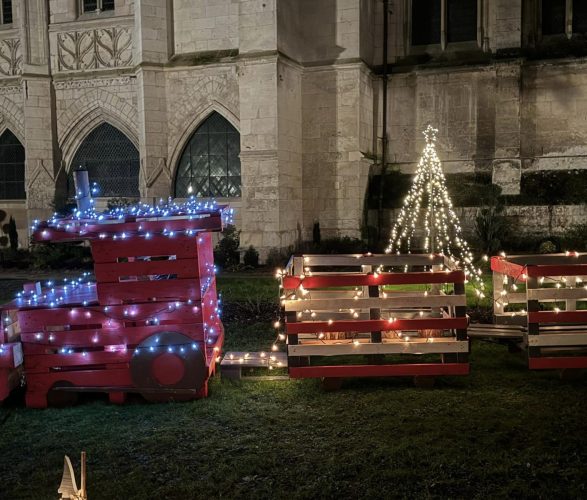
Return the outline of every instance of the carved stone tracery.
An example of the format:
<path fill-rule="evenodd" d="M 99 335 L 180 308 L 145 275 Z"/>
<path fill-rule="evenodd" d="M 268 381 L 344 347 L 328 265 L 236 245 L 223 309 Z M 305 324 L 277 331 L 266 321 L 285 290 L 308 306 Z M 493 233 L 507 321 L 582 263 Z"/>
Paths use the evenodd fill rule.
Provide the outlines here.
<path fill-rule="evenodd" d="M 62 71 L 98 69 L 132 66 L 132 29 L 125 27 L 111 27 L 82 31 L 57 33 L 58 61 L 58 69 Z"/>

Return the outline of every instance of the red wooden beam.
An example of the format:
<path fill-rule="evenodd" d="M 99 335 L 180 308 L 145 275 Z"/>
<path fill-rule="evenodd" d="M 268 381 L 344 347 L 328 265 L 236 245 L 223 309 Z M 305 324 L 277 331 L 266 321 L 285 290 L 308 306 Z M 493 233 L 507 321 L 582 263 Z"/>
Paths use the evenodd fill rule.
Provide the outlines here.
<path fill-rule="evenodd" d="M 491 267 L 492 271 L 495 271 L 515 278 L 519 281 L 524 282 L 525 280 L 522 275 L 527 273 L 525 267 L 521 265 L 509 262 L 506 258 L 499 256 L 492 256 L 491 259 Z"/>
<path fill-rule="evenodd" d="M 527 266 L 527 275 L 532 277 L 553 276 L 578 276 L 587 275 L 587 264 L 569 264 L 567 265 L 537 265 Z"/>
<path fill-rule="evenodd" d="M 449 363 L 407 364 L 385 365 L 341 365 L 327 366 L 289 367 L 289 374 L 291 378 L 319 378 L 326 377 L 335 378 L 358 377 L 380 377 L 403 376 L 431 376 L 454 375 L 469 375 L 469 363 Z"/>
<path fill-rule="evenodd" d="M 306 289 L 327 288 L 332 287 L 355 286 L 401 285 L 408 284 L 456 283 L 464 283 L 465 277 L 463 271 L 452 271 L 450 272 L 419 272 L 397 273 L 369 274 L 345 274 L 314 276 L 309 276 L 303 279 L 296 276 L 288 276 L 283 279 L 283 287 L 286 289 L 294 289 L 301 285 Z"/>
<path fill-rule="evenodd" d="M 286 324 L 286 332 L 289 334 L 310 333 L 331 332 L 364 332 L 377 331 L 400 330 L 452 329 L 466 329 L 468 325 L 468 318 L 426 318 L 424 319 L 398 319 L 393 322 L 386 320 L 364 320 L 358 321 L 350 320 L 334 321 L 330 324 L 327 322 L 295 322 Z"/>
<path fill-rule="evenodd" d="M 533 357 L 529 358 L 529 369 L 583 369 L 587 368 L 587 357 L 578 357 Z"/>
<path fill-rule="evenodd" d="M 540 324 L 549 323 L 587 323 L 587 311 L 562 311 L 558 312 L 550 311 L 541 311 L 537 312 L 528 312 L 528 323 L 542 323 Z"/>

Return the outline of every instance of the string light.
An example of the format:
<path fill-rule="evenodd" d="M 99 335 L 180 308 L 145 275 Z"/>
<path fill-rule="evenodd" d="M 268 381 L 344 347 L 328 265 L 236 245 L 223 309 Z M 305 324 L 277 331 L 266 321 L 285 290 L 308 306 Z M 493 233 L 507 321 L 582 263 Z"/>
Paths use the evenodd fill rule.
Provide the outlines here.
<path fill-rule="evenodd" d="M 446 179 L 435 146 L 438 130 L 430 125 L 423 131 L 426 143 L 411 187 L 405 199 L 397 219 L 392 229 L 388 246 L 384 252 L 400 254 L 404 251 L 410 254 L 417 227 L 424 226 L 424 243 L 423 248 L 425 253 L 446 255 L 461 263 L 467 280 L 472 282 L 478 296 L 485 289 L 480 270 L 473 265 L 474 259 L 468 244 L 462 235 L 462 229 L 446 186 Z"/>

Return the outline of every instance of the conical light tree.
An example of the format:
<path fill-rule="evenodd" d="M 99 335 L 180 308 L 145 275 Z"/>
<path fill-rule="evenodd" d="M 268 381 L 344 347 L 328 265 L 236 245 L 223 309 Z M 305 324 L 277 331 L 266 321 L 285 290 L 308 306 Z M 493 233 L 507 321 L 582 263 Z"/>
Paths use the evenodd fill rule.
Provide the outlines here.
<path fill-rule="evenodd" d="M 475 267 L 472 253 L 468 244 L 463 237 L 460 222 L 453 208 L 453 204 L 446 186 L 446 180 L 435 146 L 438 130 L 430 125 L 423 131 L 426 143 L 412 184 L 392 230 L 386 253 L 410 253 L 417 229 L 424 228 L 424 237 L 423 248 L 425 253 L 444 254 L 464 270 L 467 281 L 472 282 L 478 296 L 483 296 L 484 283 L 480 277 L 482 271 Z"/>

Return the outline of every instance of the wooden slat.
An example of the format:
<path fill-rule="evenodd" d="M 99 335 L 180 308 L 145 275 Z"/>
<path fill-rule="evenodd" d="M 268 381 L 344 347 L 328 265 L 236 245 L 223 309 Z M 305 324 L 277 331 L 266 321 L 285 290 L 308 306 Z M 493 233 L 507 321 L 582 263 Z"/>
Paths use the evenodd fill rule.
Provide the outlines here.
<path fill-rule="evenodd" d="M 85 355 L 81 353 L 63 354 L 52 354 L 39 355 L 27 354 L 25 358 L 25 368 L 27 373 L 33 373 L 46 372 L 51 368 L 56 367 L 60 368 L 69 367 L 69 368 L 78 366 L 82 367 L 94 365 L 128 363 L 133 355 L 133 350 L 128 350 L 124 351 L 110 352 L 101 351 L 87 352 Z"/>
<path fill-rule="evenodd" d="M 101 304 L 109 305 L 116 304 L 134 302 L 146 302 L 150 300 L 162 301 L 171 300 L 188 300 L 186 299 L 198 300 L 201 296 L 199 279 L 177 279 L 175 280 L 149 281 L 143 282 L 103 283 L 97 285 L 98 295 Z"/>
<path fill-rule="evenodd" d="M 75 385 L 100 387 L 105 386 L 119 386 L 117 387 L 131 386 L 132 382 L 129 369 L 123 365 L 118 366 L 120 367 L 114 368 L 97 370 L 95 369 L 75 371 L 51 372 L 47 373 L 31 374 L 27 376 L 27 391 L 37 392 L 38 391 L 47 391 L 54 383 L 59 382 L 66 381 Z"/>
<path fill-rule="evenodd" d="M 38 242 L 45 242 L 49 241 L 56 242 L 63 241 L 96 240 L 103 233 L 109 234 L 108 238 L 100 241 L 120 241 L 112 239 L 111 234 L 133 233 L 138 231 L 139 226 L 142 226 L 142 231 L 149 231 L 155 233 L 161 232 L 165 229 L 169 231 L 218 231 L 222 230 L 222 223 L 220 214 L 210 214 L 205 217 L 192 219 L 184 218 L 163 218 L 156 220 L 141 219 L 131 222 L 105 221 L 101 223 L 89 223 L 85 225 L 69 222 L 70 228 L 66 229 L 64 225 L 59 227 L 47 227 L 41 226 L 33 233 L 33 239 Z M 181 238 L 180 234 L 174 238 Z"/>
<path fill-rule="evenodd" d="M 329 332 L 369 332 L 377 330 L 385 331 L 392 330 L 411 330 L 467 328 L 467 318 L 426 318 L 424 319 L 399 319 L 393 322 L 385 320 L 341 321 L 336 321 L 331 324 L 328 322 L 310 322 L 286 323 L 286 330 L 288 334 Z"/>
<path fill-rule="evenodd" d="M 280 366 L 287 367 L 287 355 L 283 352 L 272 352 L 266 351 L 262 357 L 260 352 L 236 352 L 232 351 L 225 354 L 221 362 L 221 366 L 232 366 L 255 367 Z"/>
<path fill-rule="evenodd" d="M 464 295 L 422 296 L 415 297 L 360 298 L 356 300 L 352 298 L 338 299 L 322 299 L 286 300 L 284 306 L 286 311 L 301 311 L 306 310 L 319 311 L 345 309 L 363 309 L 374 308 L 389 309 L 403 307 L 417 308 L 436 307 L 462 306 L 466 305 L 466 298 Z"/>
<path fill-rule="evenodd" d="M 573 356 L 571 357 L 533 357 L 529 358 L 529 369 L 583 369 L 587 368 L 587 357 L 583 356 Z"/>
<path fill-rule="evenodd" d="M 283 287 L 286 289 L 298 288 L 301 284 L 306 289 L 351 286 L 367 286 L 390 285 L 419 284 L 444 283 L 460 283 L 464 282 L 464 273 L 461 271 L 452 271 L 450 272 L 421 272 L 399 273 L 385 273 L 376 275 L 354 274 L 336 274 L 329 276 L 311 276 L 301 279 L 296 276 L 288 276 L 283 279 Z"/>
<path fill-rule="evenodd" d="M 94 272 L 97 282 L 120 282 L 120 277 L 137 276 L 168 275 L 174 274 L 179 278 L 195 278 L 199 276 L 198 260 L 194 258 L 193 259 L 142 261 L 111 263 L 96 263 L 94 267 Z"/>
<path fill-rule="evenodd" d="M 524 282 L 525 280 L 522 276 L 525 272 L 524 266 L 514 263 L 510 262 L 504 258 L 499 256 L 491 257 L 491 267 L 492 271 L 495 271 L 515 278 L 519 281 Z"/>
<path fill-rule="evenodd" d="M 142 322 L 153 317 L 158 317 L 161 322 L 172 321 L 177 324 L 202 322 L 202 308 L 201 301 L 194 301 L 191 305 L 183 302 L 177 308 L 174 301 L 168 302 L 148 302 L 133 304 L 108 306 L 108 311 L 104 312 L 104 306 L 81 306 L 73 308 L 76 313 L 71 313 L 72 308 L 65 307 L 19 311 L 19 323 L 22 333 L 34 333 L 48 331 L 48 327 L 59 325 L 70 325 L 74 327 L 91 324 L 98 324 L 107 329 L 110 322 L 112 327 L 125 322 Z M 209 293 L 204 296 L 210 300 L 214 294 Z"/>
<path fill-rule="evenodd" d="M 548 311 L 528 312 L 528 323 L 535 323 L 587 323 L 587 310 L 585 311 L 562 311 L 558 312 Z"/>
<path fill-rule="evenodd" d="M 306 343 L 288 346 L 288 355 L 293 356 L 327 356 L 350 355 L 391 354 L 418 354 L 441 353 L 465 353 L 469 351 L 469 345 L 468 341 L 460 341 L 440 339 L 434 339 L 434 341 L 421 341 L 414 339 L 413 341 L 399 342 L 371 343 L 361 343 L 357 346 L 351 342 L 347 343 Z"/>
<path fill-rule="evenodd" d="M 528 299 L 533 299 L 545 302 L 546 301 L 556 301 L 570 299 L 587 299 L 587 289 L 582 287 L 580 288 L 544 288 L 527 290 Z"/>
<path fill-rule="evenodd" d="M 22 340 L 24 344 L 25 353 L 38 353 L 50 349 L 56 349 L 60 347 L 68 347 L 72 348 L 81 347 L 92 347 L 108 345 L 137 345 L 148 337 L 169 329 L 181 330 L 181 332 L 195 341 L 204 341 L 203 327 L 201 323 L 186 324 L 179 326 L 171 325 L 143 326 L 107 329 L 95 329 L 53 332 L 43 332 L 41 338 L 37 338 L 37 333 L 28 333 L 22 334 Z M 51 335 L 52 340 L 48 340 Z"/>
<path fill-rule="evenodd" d="M 535 265 L 527 266 L 527 275 L 532 277 L 553 276 L 579 276 L 587 274 L 587 264 L 568 264 L 566 265 Z"/>
<path fill-rule="evenodd" d="M 402 266 L 406 265 L 421 266 L 426 266 L 443 264 L 447 264 L 443 255 L 435 255 L 431 258 L 429 254 L 404 254 L 400 255 L 388 254 L 374 254 L 370 255 L 364 254 L 339 254 L 335 255 L 313 254 L 307 254 L 303 256 L 305 266 L 313 267 L 316 266 L 361 266 L 365 265 L 376 266 Z"/>
<path fill-rule="evenodd" d="M 528 336 L 528 346 L 587 346 L 587 331 L 584 333 L 557 333 L 555 334 L 541 333 L 537 335 Z"/>
<path fill-rule="evenodd" d="M 334 378 L 357 377 L 377 377 L 400 376 L 431 376 L 454 375 L 467 375 L 469 372 L 469 363 L 407 364 L 387 365 L 347 365 L 325 366 L 289 367 L 289 373 L 291 378 L 315 378 L 330 377 Z"/>

